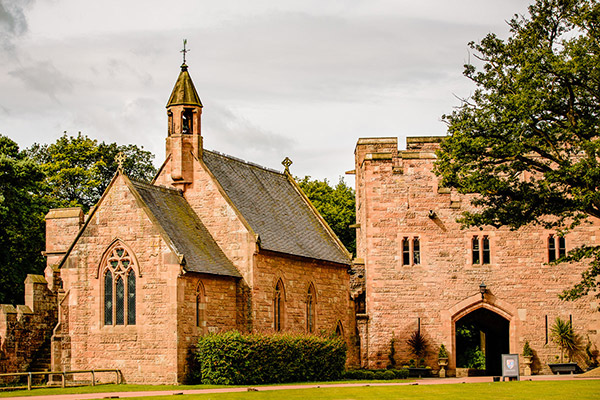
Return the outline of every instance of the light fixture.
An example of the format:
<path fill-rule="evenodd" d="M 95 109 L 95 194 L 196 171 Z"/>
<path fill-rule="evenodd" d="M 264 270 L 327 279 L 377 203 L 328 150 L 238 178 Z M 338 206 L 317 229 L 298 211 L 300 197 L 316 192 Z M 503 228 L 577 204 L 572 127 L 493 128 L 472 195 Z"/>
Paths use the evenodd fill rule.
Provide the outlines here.
<path fill-rule="evenodd" d="M 435 211 L 433 210 L 429 210 L 428 215 L 429 218 L 431 219 L 435 219 L 436 217 L 437 216 Z"/>
<path fill-rule="evenodd" d="M 479 286 L 479 290 L 481 294 L 482 300 L 484 300 L 484 297 L 487 291 L 487 287 L 485 283 L 483 281 Z"/>

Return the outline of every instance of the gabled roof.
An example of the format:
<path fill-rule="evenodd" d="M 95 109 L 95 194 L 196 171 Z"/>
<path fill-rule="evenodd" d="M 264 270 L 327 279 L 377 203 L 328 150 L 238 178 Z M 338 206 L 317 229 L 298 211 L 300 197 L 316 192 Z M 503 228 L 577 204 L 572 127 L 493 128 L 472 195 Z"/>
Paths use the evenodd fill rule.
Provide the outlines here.
<path fill-rule="evenodd" d="M 236 277 L 241 277 L 236 268 L 221 250 L 199 218 L 185 199 L 180 191 L 139 182 L 131 181 L 133 187 L 154 219 L 160 226 L 165 233 L 178 254 L 183 255 L 185 262 L 184 269 L 189 272 L 195 272 Z"/>
<path fill-rule="evenodd" d="M 59 264 L 59 269 L 63 266 L 75 246 L 85 231 L 119 176 L 123 177 L 125 183 L 151 220 L 157 227 L 162 234 L 163 238 L 171 248 L 183 260 L 185 271 L 235 277 L 241 277 L 239 272 L 218 246 L 180 191 L 131 180 L 121 173 L 117 172 L 99 201 L 87 217 L 84 224 Z"/>
<path fill-rule="evenodd" d="M 181 67 L 181 70 L 166 107 L 177 105 L 189 105 L 202 107 L 201 101 L 189 74 L 187 70 L 188 66 L 184 63 Z"/>
<path fill-rule="evenodd" d="M 259 235 L 261 249 L 344 264 L 350 264 L 350 256 L 334 235 L 326 226 L 306 199 L 287 175 L 214 152 L 203 150 L 203 161 L 210 171 L 215 177 L 233 204 L 246 220 L 254 232 Z"/>

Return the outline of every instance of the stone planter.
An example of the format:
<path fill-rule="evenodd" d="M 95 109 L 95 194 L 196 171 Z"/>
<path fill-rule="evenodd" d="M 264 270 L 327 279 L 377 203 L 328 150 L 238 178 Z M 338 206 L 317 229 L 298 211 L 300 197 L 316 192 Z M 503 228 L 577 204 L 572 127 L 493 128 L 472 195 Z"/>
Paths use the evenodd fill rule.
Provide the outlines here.
<path fill-rule="evenodd" d="M 524 376 L 528 376 L 532 375 L 531 366 L 533 362 L 533 356 L 523 356 L 524 371 L 523 374 Z"/>
<path fill-rule="evenodd" d="M 552 371 L 553 374 L 572 374 L 577 373 L 581 371 L 577 364 L 578 363 L 551 363 L 553 364 L 548 364 L 548 365 Z"/>
<path fill-rule="evenodd" d="M 438 361 L 438 365 L 440 366 L 439 375 L 440 378 L 445 378 L 446 376 L 446 368 L 448 364 L 448 358 L 439 358 Z"/>

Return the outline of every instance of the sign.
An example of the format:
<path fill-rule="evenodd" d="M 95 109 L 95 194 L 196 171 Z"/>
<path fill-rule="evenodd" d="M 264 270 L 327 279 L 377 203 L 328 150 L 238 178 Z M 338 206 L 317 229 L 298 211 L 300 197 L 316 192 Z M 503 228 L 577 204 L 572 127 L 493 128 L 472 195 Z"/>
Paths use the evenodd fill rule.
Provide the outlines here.
<path fill-rule="evenodd" d="M 506 377 L 511 378 L 515 378 L 519 380 L 519 354 L 502 354 L 502 381 Z"/>

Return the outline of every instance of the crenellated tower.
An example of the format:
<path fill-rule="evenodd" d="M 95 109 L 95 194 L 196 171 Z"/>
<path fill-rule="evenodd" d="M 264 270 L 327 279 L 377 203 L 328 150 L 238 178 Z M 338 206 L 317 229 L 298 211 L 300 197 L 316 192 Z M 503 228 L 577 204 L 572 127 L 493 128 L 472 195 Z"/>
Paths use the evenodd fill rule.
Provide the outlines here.
<path fill-rule="evenodd" d="M 201 159 L 202 153 L 201 118 L 203 106 L 188 71 L 188 67 L 185 62 L 181 66 L 181 71 L 166 106 L 168 118 L 168 136 L 166 142 L 166 157 L 171 159 L 171 176 L 174 186 L 179 187 L 184 190 L 186 185 L 193 181 L 193 158 Z"/>

